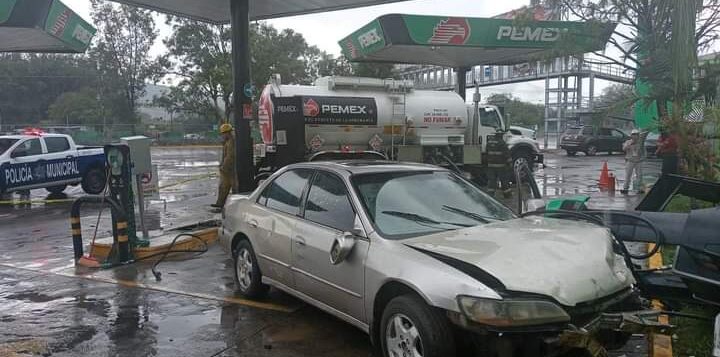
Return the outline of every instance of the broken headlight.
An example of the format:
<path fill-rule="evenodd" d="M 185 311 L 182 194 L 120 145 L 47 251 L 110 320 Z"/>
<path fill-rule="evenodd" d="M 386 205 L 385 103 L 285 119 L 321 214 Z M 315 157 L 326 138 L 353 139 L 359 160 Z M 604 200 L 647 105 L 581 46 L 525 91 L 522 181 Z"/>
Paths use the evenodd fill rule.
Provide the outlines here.
<path fill-rule="evenodd" d="M 540 300 L 498 300 L 479 298 L 467 296 L 458 296 L 458 302 L 461 310 L 467 318 L 478 323 L 494 326 L 504 327 L 537 325 L 555 323 L 570 322 L 570 316 L 559 306 L 552 302 Z"/>

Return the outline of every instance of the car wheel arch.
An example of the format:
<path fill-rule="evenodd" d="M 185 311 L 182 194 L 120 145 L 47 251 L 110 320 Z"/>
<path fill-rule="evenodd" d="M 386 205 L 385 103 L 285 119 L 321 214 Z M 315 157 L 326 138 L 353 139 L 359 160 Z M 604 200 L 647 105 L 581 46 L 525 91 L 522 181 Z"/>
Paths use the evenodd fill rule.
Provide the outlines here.
<path fill-rule="evenodd" d="M 379 341 L 380 324 L 382 319 L 382 315 L 385 308 L 391 300 L 399 296 L 408 295 L 414 295 L 418 297 L 423 301 L 430 306 L 434 306 L 425 295 L 419 292 L 416 288 L 405 282 L 395 280 L 391 280 L 384 283 L 378 290 L 373 301 L 372 318 L 370 325 L 370 336 L 372 345 L 378 347 L 380 346 Z"/>
<path fill-rule="evenodd" d="M 231 252 L 234 254 L 237 248 L 237 247 L 241 241 L 248 241 L 252 247 L 252 243 L 250 240 L 248 236 L 241 232 L 237 232 L 233 237 L 231 243 Z"/>

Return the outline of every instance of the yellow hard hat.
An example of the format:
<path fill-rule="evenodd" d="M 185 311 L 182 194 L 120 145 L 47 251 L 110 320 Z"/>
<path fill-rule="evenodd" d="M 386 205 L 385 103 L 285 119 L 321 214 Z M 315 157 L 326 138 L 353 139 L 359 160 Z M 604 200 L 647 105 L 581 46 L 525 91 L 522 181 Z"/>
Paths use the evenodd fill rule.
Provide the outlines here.
<path fill-rule="evenodd" d="M 222 134 L 228 133 L 233 131 L 233 126 L 227 123 L 225 123 L 220 126 L 219 131 Z"/>

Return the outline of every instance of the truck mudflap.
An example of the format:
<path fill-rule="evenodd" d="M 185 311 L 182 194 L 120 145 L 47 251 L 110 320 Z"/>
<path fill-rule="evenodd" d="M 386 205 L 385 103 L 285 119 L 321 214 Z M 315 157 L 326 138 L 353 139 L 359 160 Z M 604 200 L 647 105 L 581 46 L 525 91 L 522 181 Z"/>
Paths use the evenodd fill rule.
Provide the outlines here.
<path fill-rule="evenodd" d="M 582 327 L 573 327 L 565 330 L 556 337 L 546 341 L 546 343 L 556 346 L 562 350 L 569 349 L 582 349 L 588 352 L 590 356 L 597 357 L 605 357 L 609 355 L 603 344 L 597 339 L 597 334 L 602 331 L 613 331 L 630 334 L 649 334 L 653 333 L 666 334 L 671 334 L 675 326 L 659 322 L 660 312 L 655 310 L 644 310 L 640 311 L 613 313 L 604 313 L 599 316 Z"/>
<path fill-rule="evenodd" d="M 533 156 L 533 163 L 540 164 L 544 164 L 544 154 L 540 153 L 535 153 Z"/>

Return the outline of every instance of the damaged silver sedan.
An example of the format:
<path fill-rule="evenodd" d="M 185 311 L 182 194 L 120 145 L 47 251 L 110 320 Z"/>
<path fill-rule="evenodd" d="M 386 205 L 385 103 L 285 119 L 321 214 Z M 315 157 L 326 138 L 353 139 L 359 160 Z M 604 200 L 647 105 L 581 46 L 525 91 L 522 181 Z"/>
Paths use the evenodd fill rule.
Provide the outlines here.
<path fill-rule="evenodd" d="M 234 256 L 238 292 L 250 298 L 260 297 L 272 286 L 293 295 L 369 333 L 374 344 L 388 357 L 407 356 L 444 357 L 471 350 L 490 356 L 578 354 L 575 348 L 592 349 L 596 343 L 608 348 L 621 346 L 629 335 L 597 320 L 603 312 L 619 312 L 635 308 L 634 279 L 622 256 L 618 254 L 609 229 L 587 223 L 541 217 L 517 218 L 513 212 L 455 173 L 433 166 L 379 162 L 296 163 L 279 171 L 248 196 L 236 195 L 225 207 L 220 239 L 224 248 Z"/>

